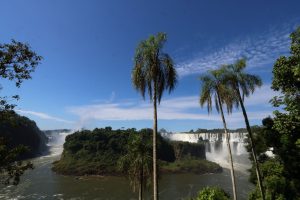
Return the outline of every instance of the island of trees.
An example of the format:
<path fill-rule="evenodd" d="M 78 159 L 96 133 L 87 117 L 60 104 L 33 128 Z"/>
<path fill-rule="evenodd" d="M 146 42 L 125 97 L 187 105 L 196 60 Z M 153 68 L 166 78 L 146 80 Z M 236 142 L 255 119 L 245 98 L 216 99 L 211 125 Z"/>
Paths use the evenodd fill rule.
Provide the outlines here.
<path fill-rule="evenodd" d="M 87 130 L 79 131 L 67 136 L 64 146 L 64 150 L 60 160 L 55 162 L 54 165 L 53 170 L 59 173 L 67 175 L 123 175 L 127 171 L 120 167 L 125 160 L 124 159 L 130 154 L 134 156 L 129 160 L 132 162 L 136 159 L 146 160 L 143 164 L 147 164 L 147 159 L 152 158 L 151 154 L 152 150 L 151 141 L 152 133 L 152 129 L 143 129 L 138 131 L 134 129 L 120 130 L 114 130 L 110 127 L 104 128 L 97 128 L 92 131 Z M 159 135 L 158 136 L 158 152 L 159 166 L 161 173 L 179 173 L 188 172 L 188 171 L 201 174 L 206 173 L 220 172 L 222 167 L 212 162 L 205 160 L 205 147 L 204 143 L 193 143 L 174 141 L 168 141 Z M 133 152 L 136 148 L 142 151 Z"/>

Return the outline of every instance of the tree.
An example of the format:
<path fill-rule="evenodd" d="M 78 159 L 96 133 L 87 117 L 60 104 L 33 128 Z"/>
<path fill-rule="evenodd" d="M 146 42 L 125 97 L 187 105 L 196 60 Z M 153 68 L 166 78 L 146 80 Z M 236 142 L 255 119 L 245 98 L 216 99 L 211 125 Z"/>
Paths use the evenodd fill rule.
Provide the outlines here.
<path fill-rule="evenodd" d="M 227 144 L 229 156 L 229 160 L 231 168 L 231 176 L 234 200 L 236 200 L 236 187 L 234 169 L 231 150 L 230 143 L 230 138 L 227 127 L 223 111 L 223 106 L 225 103 L 227 110 L 228 114 L 232 112 L 233 105 L 236 104 L 236 100 L 234 97 L 232 89 L 228 88 L 224 85 L 224 79 L 223 77 L 224 71 L 220 69 L 218 70 L 212 70 L 207 74 L 201 76 L 200 79 L 202 83 L 200 98 L 200 104 L 202 108 L 206 103 L 207 105 L 208 113 L 211 113 L 212 109 L 212 99 L 214 98 L 215 102 L 216 110 L 221 113 Z"/>
<path fill-rule="evenodd" d="M 266 199 L 300 199 L 300 169 L 299 171 L 300 162 L 300 91 L 300 27 L 290 35 L 291 41 L 290 56 L 282 56 L 277 59 L 273 68 L 273 72 L 272 89 L 281 93 L 281 96 L 275 96 L 271 102 L 274 107 L 278 107 L 281 111 L 278 110 L 274 112 L 274 118 L 267 117 L 262 121 L 263 125 L 263 131 L 259 133 L 264 138 L 256 141 L 263 144 L 268 148 L 272 148 L 274 156 L 273 158 L 265 158 L 261 162 L 261 155 L 259 158 L 261 165 L 261 170 L 263 174 L 263 181 Z M 258 191 L 253 191 L 249 199 L 259 199 L 260 197 Z M 257 148 L 256 148 L 257 152 L 261 151 Z"/>
<path fill-rule="evenodd" d="M 136 188 L 138 188 L 139 194 L 139 200 L 143 200 L 143 191 L 149 184 L 152 170 L 152 158 L 151 154 L 152 148 L 150 141 L 149 135 L 150 136 L 147 132 L 142 130 L 141 133 L 136 134 L 136 133 L 131 134 L 129 140 L 127 148 L 127 152 L 125 156 L 121 157 L 118 162 L 119 169 L 123 172 L 127 174 L 134 192 L 136 191 Z"/>
<path fill-rule="evenodd" d="M 34 51 L 32 51 L 29 45 L 13 40 L 10 44 L 0 44 L 0 78 L 9 80 L 15 82 L 16 87 L 20 87 L 21 83 L 25 80 L 31 78 L 31 74 L 39 63 L 43 57 L 37 55 Z M 26 169 L 32 168 L 32 164 L 30 163 L 23 164 L 21 161 L 17 161 L 19 155 L 23 153 L 27 150 L 24 146 L 20 146 L 12 149 L 9 148 L 7 139 L 3 138 L 0 138 L 0 155 L 1 159 L 0 166 L 0 175 L 2 179 L 4 184 L 10 184 L 12 179 L 12 184 L 18 184 L 21 176 Z M 9 97 L 0 97 L 0 120 L 6 119 L 11 110 L 16 106 L 14 104 L 10 104 L 8 100 L 10 98 Z M 12 96 L 13 99 L 19 99 L 18 95 L 14 95 L 16 96 Z M 0 90 L 3 88 L 0 84 Z"/>
<path fill-rule="evenodd" d="M 20 161 L 17 161 L 19 156 L 20 155 L 28 151 L 28 148 L 22 145 L 20 145 L 14 148 L 10 148 L 7 146 L 7 142 L 5 138 L 1 137 L 0 138 L 0 176 L 1 184 L 7 185 L 13 183 L 11 184 L 16 185 L 18 184 L 20 180 L 20 176 L 24 173 L 25 170 L 29 169 L 33 169 L 33 167 L 32 163 L 28 162 L 24 163 Z"/>
<path fill-rule="evenodd" d="M 192 199 L 195 200 L 229 200 L 230 198 L 229 194 L 226 193 L 223 189 L 216 187 L 206 187 L 200 191 L 196 198 Z"/>
<path fill-rule="evenodd" d="M 254 161 L 258 183 L 258 186 L 260 190 L 262 199 L 264 200 L 265 198 L 262 182 L 261 171 L 260 173 L 259 165 L 257 160 L 257 156 L 255 150 L 255 144 L 253 141 L 253 136 L 248 118 L 244 103 L 244 97 L 246 96 L 247 97 L 254 92 L 256 88 L 261 86 L 262 85 L 262 81 L 261 80 L 258 76 L 246 73 L 244 70 L 246 66 L 246 61 L 245 59 L 242 59 L 238 60 L 233 64 L 223 66 L 225 73 L 225 79 L 227 83 L 233 90 L 238 99 L 239 105 L 240 106 L 241 106 L 245 122 L 248 134 L 249 134 L 249 139 L 252 155 L 252 157 Z"/>
<path fill-rule="evenodd" d="M 284 110 L 283 112 L 277 111 L 274 112 L 275 118 L 274 116 L 272 128 L 274 140 L 272 142 L 274 149 L 274 154 L 278 156 L 284 167 L 284 175 L 285 177 L 295 189 L 295 196 L 300 197 L 300 145 L 300 26 L 290 35 L 291 41 L 290 56 L 280 56 L 275 63 L 273 69 L 272 89 L 280 92 L 282 96 L 277 96 L 273 98 L 272 103 L 275 107 L 280 107 Z"/>
<path fill-rule="evenodd" d="M 162 51 L 162 49 L 167 39 L 167 35 L 164 33 L 159 33 L 155 36 L 151 35 L 148 39 L 140 42 L 136 50 L 134 59 L 135 63 L 132 72 L 132 79 L 133 85 L 137 91 L 139 91 L 145 100 L 145 94 L 147 90 L 151 102 L 153 103 L 154 113 L 153 138 L 153 191 L 154 199 L 157 200 L 158 198 L 158 192 L 157 169 L 157 143 L 157 103 L 159 104 L 165 90 L 169 90 L 169 93 L 174 89 L 177 82 L 177 75 L 176 71 L 174 67 L 173 61 L 170 56 Z"/>

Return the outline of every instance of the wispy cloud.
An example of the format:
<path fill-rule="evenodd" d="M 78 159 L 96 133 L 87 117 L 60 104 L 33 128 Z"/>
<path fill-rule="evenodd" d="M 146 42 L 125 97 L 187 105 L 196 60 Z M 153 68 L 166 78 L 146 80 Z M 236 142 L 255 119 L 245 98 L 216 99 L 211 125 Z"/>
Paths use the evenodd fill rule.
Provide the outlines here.
<path fill-rule="evenodd" d="M 247 37 L 239 40 L 234 41 L 223 47 L 218 49 L 212 53 L 207 54 L 200 57 L 197 56 L 177 64 L 177 69 L 180 76 L 183 76 L 196 73 L 200 73 L 217 67 L 224 64 L 229 64 L 234 62 L 238 59 L 243 58 L 247 58 L 249 68 L 258 68 L 264 65 L 273 63 L 281 55 L 289 53 L 289 43 L 290 45 L 289 35 L 292 29 L 292 25 L 288 24 L 278 28 L 271 28 L 268 32 L 261 34 L 258 36 Z"/>
<path fill-rule="evenodd" d="M 247 98 L 245 98 L 245 104 L 248 106 L 268 106 L 272 105 L 268 102 L 275 96 L 279 96 L 280 94 L 280 93 L 275 91 L 271 89 L 271 85 L 269 84 L 265 85 L 264 85 L 260 88 L 256 89 L 256 92 L 255 90 L 254 94 Z"/>
<path fill-rule="evenodd" d="M 32 111 L 24 110 L 18 110 L 20 109 L 16 110 L 15 111 L 21 114 L 28 115 L 36 116 L 37 117 L 43 119 L 56 121 L 59 122 L 68 123 L 70 124 L 75 122 L 71 121 L 60 118 L 49 115 L 45 113 Z"/>
<path fill-rule="evenodd" d="M 84 125 L 93 120 L 107 121 L 114 120 L 124 121 L 133 120 L 153 120 L 153 109 L 150 103 L 133 101 L 131 104 L 127 104 L 124 106 L 122 102 L 110 103 L 105 103 L 72 107 L 68 108 L 67 111 L 79 117 L 79 121 L 78 124 Z M 216 112 L 209 116 L 206 112 L 206 109 L 201 109 L 199 103 L 199 96 L 195 95 L 193 96 L 187 96 L 168 99 L 163 100 L 160 105 L 158 111 L 158 118 L 161 120 L 194 120 L 217 121 L 221 121 L 220 117 Z M 260 106 L 260 110 L 256 112 L 249 112 L 249 119 L 261 119 L 273 113 L 270 107 L 266 107 L 269 101 L 275 94 L 270 88 L 268 84 L 255 92 L 250 98 L 246 99 L 246 106 Z M 237 111 L 228 117 L 228 122 L 242 122 L 243 119 L 241 111 Z"/>

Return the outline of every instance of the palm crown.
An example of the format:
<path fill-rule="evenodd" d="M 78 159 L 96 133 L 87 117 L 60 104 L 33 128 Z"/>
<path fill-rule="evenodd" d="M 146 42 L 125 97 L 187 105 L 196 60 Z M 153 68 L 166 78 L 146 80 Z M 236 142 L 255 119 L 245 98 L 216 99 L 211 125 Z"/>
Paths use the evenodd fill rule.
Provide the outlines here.
<path fill-rule="evenodd" d="M 247 97 L 255 91 L 256 87 L 260 87 L 262 85 L 262 81 L 261 80 L 258 76 L 250 74 L 245 73 L 244 70 L 246 66 L 246 61 L 245 59 L 241 59 L 234 63 L 235 64 L 225 65 L 221 68 L 225 71 L 224 80 L 236 90 L 240 89 L 242 93 L 242 99 L 244 100 L 245 95 Z"/>
<path fill-rule="evenodd" d="M 135 58 L 135 63 L 134 68 L 132 72 L 132 79 L 134 87 L 142 94 L 143 98 L 145 98 L 145 93 L 147 89 L 151 101 L 153 99 L 153 95 L 154 89 L 157 96 L 155 97 L 158 101 L 160 103 L 161 98 L 165 89 L 171 92 L 174 88 L 177 82 L 177 76 L 176 71 L 174 67 L 173 61 L 169 55 L 162 52 L 162 48 L 166 41 L 166 33 L 158 33 L 156 37 L 154 36 L 150 36 L 149 39 L 142 41 L 138 46 L 136 50 Z"/>
<path fill-rule="evenodd" d="M 213 97 L 215 101 L 215 102 L 216 109 L 219 113 L 220 109 L 218 101 L 219 97 L 222 105 L 225 104 L 227 109 L 227 113 L 231 113 L 234 105 L 237 106 L 237 97 L 236 99 L 234 94 L 233 96 L 233 91 L 232 89 L 227 87 L 224 83 L 224 78 L 223 74 L 224 74 L 222 69 L 218 70 L 212 70 L 210 71 L 206 74 L 201 76 L 200 79 L 202 81 L 202 85 L 200 99 L 200 104 L 202 108 L 206 102 L 207 104 L 208 113 L 212 112 Z"/>

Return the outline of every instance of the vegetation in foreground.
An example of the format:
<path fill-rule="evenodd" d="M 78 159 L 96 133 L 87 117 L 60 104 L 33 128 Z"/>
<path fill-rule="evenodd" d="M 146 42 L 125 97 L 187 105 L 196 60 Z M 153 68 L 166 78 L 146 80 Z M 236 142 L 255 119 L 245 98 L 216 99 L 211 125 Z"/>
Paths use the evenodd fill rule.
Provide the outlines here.
<path fill-rule="evenodd" d="M 300 199 L 300 58 L 300 27 L 290 35 L 291 39 L 291 55 L 287 57 L 285 56 L 280 57 L 274 64 L 273 72 L 272 89 L 281 93 L 281 96 L 275 96 L 272 100 L 273 106 L 280 109 L 274 112 L 274 118 L 269 117 L 264 119 L 262 127 L 256 127 L 254 130 L 254 142 L 259 156 L 258 159 L 261 170 L 262 173 L 266 199 L 278 200 L 285 199 Z M 250 195 L 249 199 L 254 200 L 261 199 L 261 195 L 256 188 Z M 253 175 L 254 171 L 252 168 L 251 181 L 255 184 L 257 181 L 256 177 Z M 272 150 L 273 156 L 268 156 L 265 152 L 268 150 Z"/>
<path fill-rule="evenodd" d="M 0 181 L 4 184 L 12 184 L 17 185 L 20 180 L 20 176 L 28 169 L 32 168 L 32 163 L 24 163 L 19 160 L 22 156 L 29 157 L 31 153 L 36 153 L 31 151 L 27 147 L 17 144 L 22 144 L 16 136 L 16 130 L 19 132 L 22 125 L 26 132 L 27 131 L 36 133 L 35 128 L 31 121 L 14 114 L 12 111 L 16 105 L 11 103 L 12 100 L 19 100 L 19 95 L 9 96 L 0 96 L 0 121 L 2 125 L 0 132 Z M 12 40 L 11 43 L 4 44 L 0 44 L 0 78 L 6 80 L 13 81 L 17 87 L 20 87 L 23 81 L 31 78 L 31 74 L 35 69 L 42 59 L 42 57 L 33 52 L 28 44 L 19 42 Z M 7 129 L 13 132 L 11 137 L 8 137 Z M 0 83 L 0 92 L 3 86 Z M 25 124 L 29 124 L 29 127 L 24 127 Z M 14 127 L 14 123 L 16 123 L 16 129 Z"/>
<path fill-rule="evenodd" d="M 189 200 L 230 200 L 230 195 L 223 190 L 223 189 L 216 187 L 206 187 L 199 191 L 198 196 Z"/>

